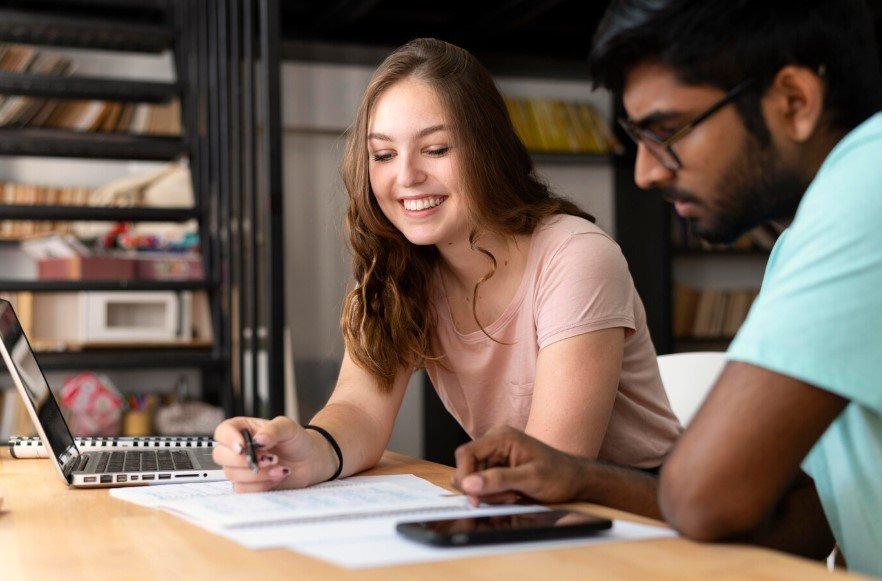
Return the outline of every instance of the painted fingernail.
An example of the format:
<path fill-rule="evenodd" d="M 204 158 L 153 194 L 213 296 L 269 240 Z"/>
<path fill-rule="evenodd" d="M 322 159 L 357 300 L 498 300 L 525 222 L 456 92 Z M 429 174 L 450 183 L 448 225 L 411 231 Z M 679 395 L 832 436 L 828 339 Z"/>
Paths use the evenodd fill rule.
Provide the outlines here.
<path fill-rule="evenodd" d="M 287 477 L 290 473 L 290 469 L 286 467 L 278 467 L 269 471 L 269 475 L 274 478 L 282 478 Z"/>
<path fill-rule="evenodd" d="M 244 450 L 243 445 L 239 442 L 235 442 L 233 446 L 233 450 L 238 454 L 242 454 L 243 450 Z"/>
<path fill-rule="evenodd" d="M 278 463 L 278 457 L 273 454 L 264 454 L 259 457 L 259 460 L 261 463 L 270 465 Z"/>

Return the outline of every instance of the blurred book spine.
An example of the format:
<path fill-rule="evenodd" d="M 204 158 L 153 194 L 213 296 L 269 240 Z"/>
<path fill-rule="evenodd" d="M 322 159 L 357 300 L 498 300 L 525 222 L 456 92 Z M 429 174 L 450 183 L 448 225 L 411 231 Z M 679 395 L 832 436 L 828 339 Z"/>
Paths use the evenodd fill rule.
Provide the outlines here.
<path fill-rule="evenodd" d="M 554 99 L 521 98 L 505 97 L 505 104 L 515 130 L 528 150 L 536 152 L 577 153 L 598 154 L 605 155 L 619 152 L 621 147 L 603 117 L 594 106 L 588 103 L 572 102 Z"/>
<path fill-rule="evenodd" d="M 673 291 L 673 321 L 672 330 L 674 338 L 691 338 L 706 339 L 733 338 L 748 315 L 750 308 L 758 293 L 758 289 L 698 289 L 687 285 L 676 284 Z"/>
<path fill-rule="evenodd" d="M 88 132 L 107 132 L 159 136 L 178 136 L 182 134 L 180 100 L 174 99 L 164 104 L 128 103 L 100 100 L 83 100 L 39 97 L 20 95 L 2 95 L 0 99 L 0 127 L 16 127 L 47 128 Z M 62 77 L 71 75 L 76 69 L 76 63 L 70 58 L 60 53 L 43 51 L 30 46 L 11 44 L 0 44 L 0 72 L 29 75 Z"/>

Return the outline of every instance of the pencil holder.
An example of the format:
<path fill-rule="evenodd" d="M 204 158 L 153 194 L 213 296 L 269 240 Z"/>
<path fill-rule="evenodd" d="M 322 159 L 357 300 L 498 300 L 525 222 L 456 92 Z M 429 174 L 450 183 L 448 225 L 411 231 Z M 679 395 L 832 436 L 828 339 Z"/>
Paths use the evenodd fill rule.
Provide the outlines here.
<path fill-rule="evenodd" d="M 123 419 L 123 436 L 146 436 L 151 435 L 152 429 L 151 412 L 146 411 L 129 411 L 124 414 Z"/>

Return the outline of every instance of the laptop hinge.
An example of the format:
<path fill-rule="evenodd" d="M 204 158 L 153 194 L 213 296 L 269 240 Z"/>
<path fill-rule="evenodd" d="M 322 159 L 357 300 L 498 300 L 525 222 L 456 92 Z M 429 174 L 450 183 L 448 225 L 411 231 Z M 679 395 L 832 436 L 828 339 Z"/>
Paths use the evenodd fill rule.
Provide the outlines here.
<path fill-rule="evenodd" d="M 64 460 L 62 471 L 69 484 L 72 480 L 72 473 L 79 464 L 81 459 L 79 454 L 75 447 L 71 446 L 62 456 Z"/>

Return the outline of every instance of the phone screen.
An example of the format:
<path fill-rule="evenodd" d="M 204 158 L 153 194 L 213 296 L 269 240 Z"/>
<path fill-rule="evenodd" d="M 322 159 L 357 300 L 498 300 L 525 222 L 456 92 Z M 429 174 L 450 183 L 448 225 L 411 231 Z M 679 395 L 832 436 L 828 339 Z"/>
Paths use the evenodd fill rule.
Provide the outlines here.
<path fill-rule="evenodd" d="M 443 520 L 400 523 L 396 527 L 398 532 L 404 536 L 420 542 L 441 546 L 460 546 L 493 543 L 546 540 L 590 535 L 611 528 L 613 522 L 608 519 L 580 512 L 565 510 L 555 510 L 512 515 L 462 518 Z"/>

